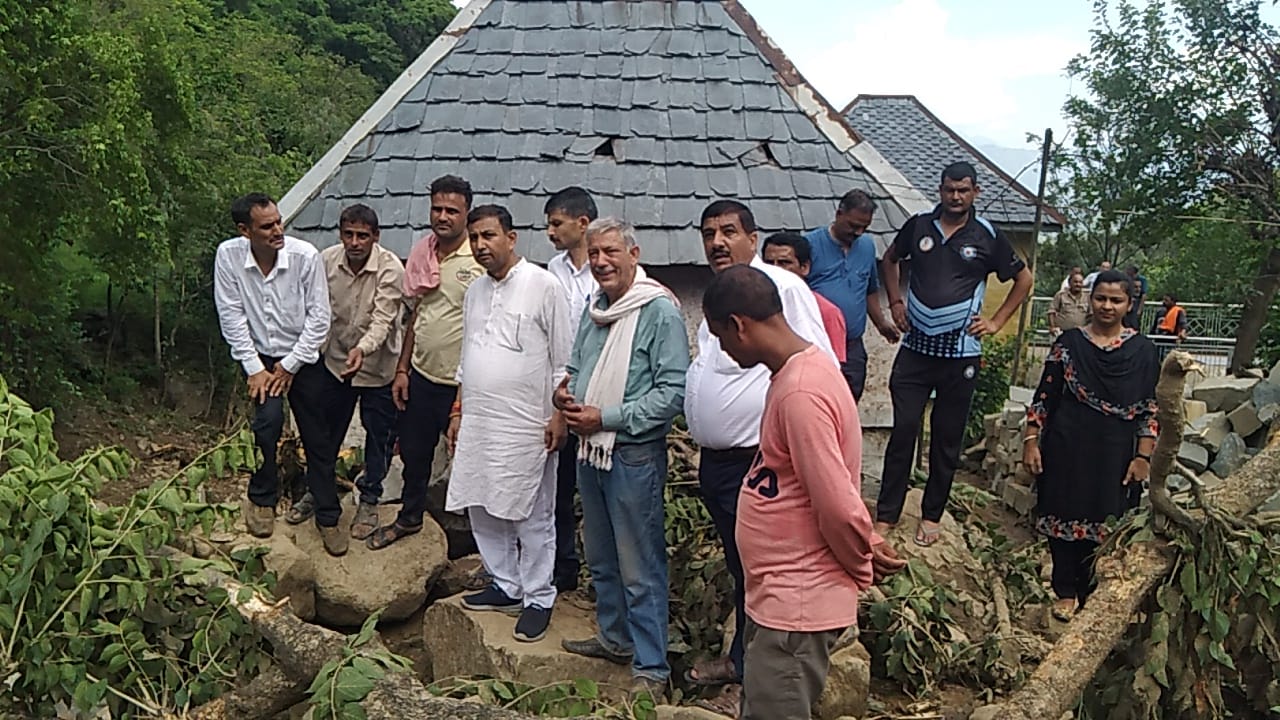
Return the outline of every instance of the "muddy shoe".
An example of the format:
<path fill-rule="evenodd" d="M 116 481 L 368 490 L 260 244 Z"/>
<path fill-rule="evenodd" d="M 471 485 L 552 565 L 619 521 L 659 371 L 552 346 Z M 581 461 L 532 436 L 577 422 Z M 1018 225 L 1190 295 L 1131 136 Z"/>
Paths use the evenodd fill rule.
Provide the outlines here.
<path fill-rule="evenodd" d="M 363 541 L 377 529 L 379 521 L 376 505 L 360 502 L 358 506 L 351 525 L 350 533 L 352 538 Z"/>
<path fill-rule="evenodd" d="M 250 534 L 259 538 L 269 538 L 273 533 L 275 521 L 275 511 L 274 507 L 261 506 L 250 503 L 244 514 L 246 526 Z"/>
<path fill-rule="evenodd" d="M 572 640 L 566 639 L 562 640 L 562 648 L 570 653 L 587 657 L 603 659 L 618 665 L 630 665 L 634 656 L 630 653 L 623 653 L 615 652 L 605 647 L 596 636 L 585 640 Z"/>
<path fill-rule="evenodd" d="M 634 676 L 631 685 L 628 696 L 629 702 L 637 709 L 640 704 L 649 704 L 655 706 L 664 702 L 667 683 L 642 676 Z"/>
<path fill-rule="evenodd" d="M 339 527 L 335 526 L 317 526 L 319 530 L 325 550 L 332 556 L 339 557 L 345 555 L 348 551 L 350 539 L 348 533 L 342 532 Z"/>

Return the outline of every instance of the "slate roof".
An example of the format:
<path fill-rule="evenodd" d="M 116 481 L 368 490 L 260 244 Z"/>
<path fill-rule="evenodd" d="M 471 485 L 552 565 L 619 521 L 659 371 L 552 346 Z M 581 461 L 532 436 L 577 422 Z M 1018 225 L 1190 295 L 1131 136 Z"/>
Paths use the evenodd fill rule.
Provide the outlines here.
<path fill-rule="evenodd" d="M 842 112 L 853 129 L 872 144 L 917 190 L 934 199 L 941 171 L 952 162 L 967 161 L 973 164 L 979 175 L 978 182 L 982 191 L 975 204 L 979 213 L 997 224 L 1031 226 L 1034 220 L 1035 193 L 1023 186 L 944 123 L 912 95 L 859 95 Z M 1060 230 L 1065 220 L 1055 208 L 1046 207 L 1041 226 L 1048 230 Z"/>
<path fill-rule="evenodd" d="M 383 244 L 403 256 L 428 227 L 429 182 L 447 172 L 468 178 L 476 193 L 475 203 L 498 202 L 508 206 L 521 233 L 520 251 L 532 260 L 545 261 L 554 253 L 544 234 L 543 205 L 551 193 L 576 183 L 593 192 L 602 215 L 619 215 L 636 225 L 646 264 L 705 264 L 696 224 L 702 208 L 714 198 L 731 197 L 748 202 L 762 231 L 811 228 L 830 222 L 837 198 L 852 188 L 861 188 L 882 202 L 871 232 L 887 235 L 926 203 L 866 142 L 861 145 L 835 109 L 814 92 L 735 0 L 626 0 L 555 2 L 528 0 L 475 0 L 280 203 L 291 233 L 322 246 L 335 243 L 339 209 L 359 200 L 380 213 Z M 890 192 L 873 172 L 899 188 Z"/>

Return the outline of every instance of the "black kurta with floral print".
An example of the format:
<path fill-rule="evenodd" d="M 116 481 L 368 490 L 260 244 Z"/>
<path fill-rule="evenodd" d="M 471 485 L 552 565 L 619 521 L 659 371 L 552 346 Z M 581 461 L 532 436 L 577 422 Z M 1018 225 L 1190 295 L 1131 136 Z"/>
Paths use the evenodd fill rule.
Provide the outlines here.
<path fill-rule="evenodd" d="M 1028 413 L 1028 423 L 1042 428 L 1040 438 L 1043 472 L 1037 479 L 1037 529 L 1047 537 L 1100 542 L 1106 538 L 1105 520 L 1119 516 L 1136 505 L 1141 495 L 1140 484 L 1123 485 L 1123 479 L 1135 454 L 1137 438 L 1157 434 L 1154 391 L 1159 369 L 1157 350 L 1148 338 L 1126 329 L 1118 339 L 1101 348 L 1095 343 L 1085 328 L 1067 330 L 1054 341 L 1046 361 L 1043 375 Z"/>

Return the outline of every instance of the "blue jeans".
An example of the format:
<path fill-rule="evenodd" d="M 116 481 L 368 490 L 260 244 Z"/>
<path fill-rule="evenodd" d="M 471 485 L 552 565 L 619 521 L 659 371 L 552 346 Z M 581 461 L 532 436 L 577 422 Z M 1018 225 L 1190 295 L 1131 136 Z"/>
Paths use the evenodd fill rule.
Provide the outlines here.
<path fill-rule="evenodd" d="M 664 439 L 647 443 L 616 445 L 612 457 L 612 470 L 605 472 L 583 463 L 578 463 L 578 479 L 583 511 L 583 547 L 597 596 L 596 609 L 602 646 L 619 654 L 634 653 L 632 674 L 664 683 L 671 674 L 667 659 L 668 621 L 668 581 L 664 518 L 663 490 L 667 471 L 666 443 Z"/>

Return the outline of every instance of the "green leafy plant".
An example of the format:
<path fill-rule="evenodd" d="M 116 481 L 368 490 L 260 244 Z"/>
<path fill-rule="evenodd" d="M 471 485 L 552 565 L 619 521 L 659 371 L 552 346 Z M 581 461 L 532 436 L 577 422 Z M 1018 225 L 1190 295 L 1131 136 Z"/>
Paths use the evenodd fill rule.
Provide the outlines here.
<path fill-rule="evenodd" d="M 366 619 L 360 631 L 349 638 L 340 655 L 326 663 L 317 674 L 309 688 L 312 717 L 318 720 L 363 720 L 366 715 L 361 703 L 373 689 L 377 681 L 388 672 L 403 672 L 411 669 L 412 661 L 382 649 L 373 649 L 368 646 L 375 635 L 376 626 L 380 613 L 375 613 Z"/>
<path fill-rule="evenodd" d="M 665 531 L 667 548 L 670 595 L 669 650 L 679 656 L 676 662 L 678 672 L 701 657 L 715 657 L 723 651 L 724 624 L 733 608 L 733 580 L 727 570 L 722 544 L 712 521 L 701 499 L 694 495 L 681 492 L 681 487 L 668 484 L 665 493 Z"/>
<path fill-rule="evenodd" d="M 118 481 L 130 472 L 133 461 L 121 449 L 97 448 L 69 462 L 58 457 L 51 410 L 36 411 L 9 390 L 0 377 L 0 681 L 0 716 L 49 717 L 59 702 L 86 712 L 104 706 L 113 717 L 152 716 L 166 709 L 188 707 L 209 700 L 238 681 L 256 674 L 265 656 L 254 633 L 228 605 L 225 593 L 189 588 L 181 582 L 181 569 L 153 553 L 199 526 L 212 529 L 228 522 L 228 508 L 199 502 L 199 487 L 207 478 L 252 468 L 257 462 L 251 435 L 245 430 L 211 448 L 178 473 L 135 495 L 126 506 L 101 506 L 93 497 L 103 483 Z M 223 561 L 224 567 L 245 582 L 258 582 L 263 571 L 258 551 L 244 550 Z"/>
<path fill-rule="evenodd" d="M 1017 351 L 1015 340 L 1012 336 L 999 336 L 984 340 L 982 357 L 979 366 L 969 417 L 965 427 L 964 444 L 967 447 L 981 440 L 985 431 L 983 420 L 984 415 L 1000 412 L 1009 396 L 1009 389 L 1012 383 L 1011 373 L 1013 360 Z"/>

